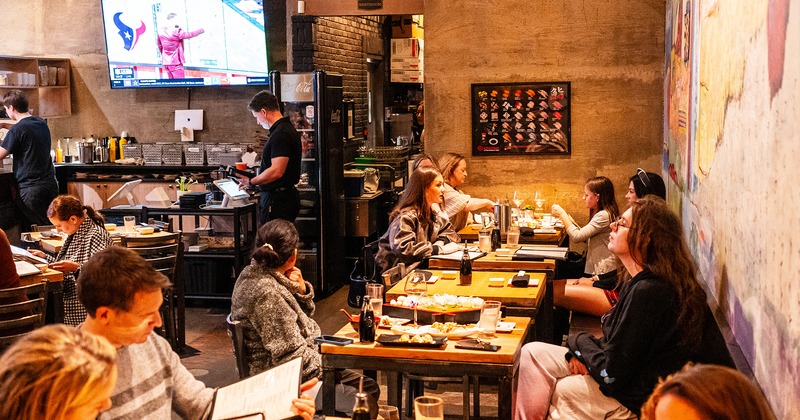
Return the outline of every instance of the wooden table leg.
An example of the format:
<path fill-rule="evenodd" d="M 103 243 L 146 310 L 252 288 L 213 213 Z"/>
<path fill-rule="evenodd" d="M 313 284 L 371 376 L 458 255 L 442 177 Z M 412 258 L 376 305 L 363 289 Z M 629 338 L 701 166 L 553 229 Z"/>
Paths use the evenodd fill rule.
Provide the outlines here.
<path fill-rule="evenodd" d="M 498 389 L 498 420 L 510 420 L 512 411 L 512 378 L 509 376 L 503 376 L 499 378 Z"/>
<path fill-rule="evenodd" d="M 322 376 L 323 384 L 323 414 L 327 416 L 331 416 L 335 415 L 335 388 L 336 386 L 335 369 L 331 367 L 323 367 L 323 378 Z"/>
<path fill-rule="evenodd" d="M 401 400 L 402 402 L 402 375 L 396 371 L 386 371 L 387 381 L 387 405 L 398 407 L 399 410 L 402 411 Z"/>

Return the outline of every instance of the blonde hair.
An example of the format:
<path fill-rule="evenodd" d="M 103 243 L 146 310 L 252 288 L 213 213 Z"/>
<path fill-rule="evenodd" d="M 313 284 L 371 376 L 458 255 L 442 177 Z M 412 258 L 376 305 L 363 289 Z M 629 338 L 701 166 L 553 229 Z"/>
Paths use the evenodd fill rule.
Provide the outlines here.
<path fill-rule="evenodd" d="M 440 171 L 443 177 L 445 182 L 449 184 L 451 179 L 454 175 L 455 171 L 457 167 L 461 161 L 465 160 L 465 157 L 463 155 L 455 153 L 446 153 L 439 159 L 438 163 Z"/>
<path fill-rule="evenodd" d="M 37 329 L 18 340 L 0 358 L 0 393 L 5 401 L 0 406 L 0 418 L 21 420 L 32 419 L 62 420 L 66 418 L 72 411 L 89 403 L 101 390 L 113 387 L 116 376 L 116 350 L 105 338 L 60 324 L 54 324 Z"/>

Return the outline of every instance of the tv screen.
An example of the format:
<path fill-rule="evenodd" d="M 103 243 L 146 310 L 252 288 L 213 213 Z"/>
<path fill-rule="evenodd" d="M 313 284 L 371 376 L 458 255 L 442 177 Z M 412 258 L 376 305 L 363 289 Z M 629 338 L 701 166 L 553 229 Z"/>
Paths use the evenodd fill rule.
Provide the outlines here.
<path fill-rule="evenodd" d="M 196 86 L 264 85 L 269 82 L 263 0 L 101 0 L 111 88 L 187 87 Z"/>

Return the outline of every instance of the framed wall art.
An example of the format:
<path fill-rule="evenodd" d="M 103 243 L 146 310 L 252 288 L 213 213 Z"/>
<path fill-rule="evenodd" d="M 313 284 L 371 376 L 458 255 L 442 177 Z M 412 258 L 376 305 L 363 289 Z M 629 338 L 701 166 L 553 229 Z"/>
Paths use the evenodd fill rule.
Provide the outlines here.
<path fill-rule="evenodd" d="M 473 146 L 472 155 L 569 155 L 571 151 L 571 113 L 570 82 L 538 82 L 532 83 L 473 84 L 471 90 Z"/>

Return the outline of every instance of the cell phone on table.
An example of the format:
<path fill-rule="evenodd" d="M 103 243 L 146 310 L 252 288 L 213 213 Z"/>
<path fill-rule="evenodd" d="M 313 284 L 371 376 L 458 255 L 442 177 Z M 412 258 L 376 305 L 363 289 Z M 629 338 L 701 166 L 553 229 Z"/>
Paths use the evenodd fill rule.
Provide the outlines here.
<path fill-rule="evenodd" d="M 455 348 L 462 349 L 476 350 L 496 352 L 501 348 L 497 345 L 493 345 L 488 342 L 482 340 L 468 339 L 458 341 L 455 345 Z"/>
<path fill-rule="evenodd" d="M 318 344 L 324 343 L 343 346 L 353 343 L 353 339 L 341 337 L 330 335 L 323 335 L 314 338 L 314 342 Z"/>

